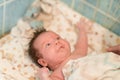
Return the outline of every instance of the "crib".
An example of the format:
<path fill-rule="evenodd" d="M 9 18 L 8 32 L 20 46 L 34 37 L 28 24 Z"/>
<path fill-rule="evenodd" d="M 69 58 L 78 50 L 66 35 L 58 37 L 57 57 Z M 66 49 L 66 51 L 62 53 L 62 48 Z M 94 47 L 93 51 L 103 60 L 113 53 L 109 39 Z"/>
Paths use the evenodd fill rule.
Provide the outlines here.
<path fill-rule="evenodd" d="M 33 1 L 31 0 L 31 2 L 33 2 L 26 11 L 24 15 L 20 19 L 16 20 L 16 25 L 12 25 L 9 32 L 4 28 L 1 29 L 0 48 L 0 80 L 36 80 L 35 74 L 38 67 L 33 63 L 29 57 L 27 49 L 28 49 L 28 44 L 33 34 L 35 28 L 44 26 L 47 30 L 51 30 L 61 35 L 61 36 L 69 41 L 71 48 L 71 50 L 74 50 L 74 45 L 77 39 L 77 35 L 75 26 L 76 24 L 80 19 L 81 18 L 85 18 L 91 26 L 88 29 L 90 30 L 87 32 L 88 36 L 88 46 L 89 46 L 88 50 L 88 54 L 94 51 L 101 53 L 106 52 L 106 48 L 107 48 L 114 45 L 120 44 L 119 29 L 120 29 L 119 27 L 117 32 L 111 30 L 104 27 L 102 26 L 108 26 L 107 23 L 104 25 L 100 25 L 103 24 L 102 22 L 98 23 L 91 19 L 91 20 L 87 18 L 75 10 L 73 9 L 74 5 L 74 4 L 70 7 L 71 6 L 67 6 L 71 4 L 66 5 L 61 1 L 68 1 L 66 0 L 50 0 L 52 1 L 46 0 L 37 0 Z M 112 24 L 111 22 L 109 25 L 114 26 L 119 26 L 119 17 L 113 20 L 117 21 Z M 83 1 L 83 3 L 87 4 L 90 6 L 92 6 L 85 1 L 87 0 L 80 0 L 81 1 Z M 71 0 L 73 4 L 74 3 L 75 3 L 75 0 Z M 112 17 L 108 15 L 110 19 Z M 77 0 L 76 2 L 79 1 L 79 0 Z M 6 25 L 1 25 L 4 26 Z M 11 1 L 13 0 L 9 0 Z"/>

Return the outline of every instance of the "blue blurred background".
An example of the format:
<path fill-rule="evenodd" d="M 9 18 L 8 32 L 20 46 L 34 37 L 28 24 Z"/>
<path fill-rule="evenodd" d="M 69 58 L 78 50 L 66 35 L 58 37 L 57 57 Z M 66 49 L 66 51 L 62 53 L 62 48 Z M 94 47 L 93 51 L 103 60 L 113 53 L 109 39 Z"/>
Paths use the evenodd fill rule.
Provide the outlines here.
<path fill-rule="evenodd" d="M 100 24 L 104 27 L 117 34 L 118 35 L 120 35 L 120 0 L 60 0 L 70 7 L 84 16 L 85 16 L 91 20 Z M 12 27 L 16 25 L 17 21 L 25 14 L 27 10 L 34 0 L 0 0 L 0 35 L 3 35 L 4 33 L 9 32 Z"/>

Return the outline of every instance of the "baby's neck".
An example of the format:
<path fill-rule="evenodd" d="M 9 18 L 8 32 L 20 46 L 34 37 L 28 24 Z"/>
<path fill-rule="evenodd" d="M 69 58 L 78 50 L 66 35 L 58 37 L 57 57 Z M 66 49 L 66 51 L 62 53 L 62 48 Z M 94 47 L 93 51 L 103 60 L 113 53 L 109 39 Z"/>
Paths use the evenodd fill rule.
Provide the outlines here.
<path fill-rule="evenodd" d="M 58 69 L 62 69 L 65 64 L 67 63 L 71 56 L 69 56 L 69 57 L 60 63 L 55 66 L 54 67 L 53 71 L 57 70 Z"/>
<path fill-rule="evenodd" d="M 68 58 L 61 63 L 62 64 L 56 65 L 55 69 L 54 69 L 52 74 L 50 75 L 53 76 L 55 77 L 55 76 L 61 79 L 62 80 L 64 80 L 64 75 L 63 77 L 62 69 L 66 63 L 67 63 L 70 58 Z"/>

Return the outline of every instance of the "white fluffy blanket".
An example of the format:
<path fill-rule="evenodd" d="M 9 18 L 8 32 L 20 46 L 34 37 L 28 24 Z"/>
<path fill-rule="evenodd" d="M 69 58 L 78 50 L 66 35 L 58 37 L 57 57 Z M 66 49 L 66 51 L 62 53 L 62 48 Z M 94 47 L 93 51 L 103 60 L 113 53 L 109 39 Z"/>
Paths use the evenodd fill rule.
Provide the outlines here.
<path fill-rule="evenodd" d="M 65 79 L 66 80 L 120 80 L 120 56 L 113 53 L 97 54 L 93 54 L 92 52 L 92 54 L 82 58 L 80 58 L 76 60 L 71 60 L 64 66 L 63 71 Z"/>

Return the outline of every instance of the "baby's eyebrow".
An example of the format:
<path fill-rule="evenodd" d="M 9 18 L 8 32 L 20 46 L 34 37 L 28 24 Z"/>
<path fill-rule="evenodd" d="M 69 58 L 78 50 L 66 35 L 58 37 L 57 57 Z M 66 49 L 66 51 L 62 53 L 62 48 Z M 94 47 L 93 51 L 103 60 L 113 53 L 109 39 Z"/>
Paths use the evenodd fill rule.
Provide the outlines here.
<path fill-rule="evenodd" d="M 42 42 L 41 46 L 42 46 L 48 42 L 50 41 L 46 40 Z"/>
<path fill-rule="evenodd" d="M 56 37 L 62 37 L 60 35 L 56 35 Z"/>
<path fill-rule="evenodd" d="M 49 40 L 50 41 L 46 40 L 44 41 L 43 41 L 42 45 L 46 44 L 47 43 L 52 42 Z"/>

